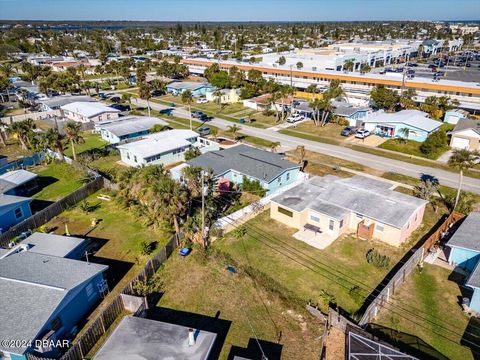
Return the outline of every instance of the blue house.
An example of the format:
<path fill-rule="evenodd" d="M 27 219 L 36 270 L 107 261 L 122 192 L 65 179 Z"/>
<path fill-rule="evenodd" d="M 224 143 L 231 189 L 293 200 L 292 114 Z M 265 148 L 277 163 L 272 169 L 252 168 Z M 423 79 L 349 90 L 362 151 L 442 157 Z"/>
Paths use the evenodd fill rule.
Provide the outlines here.
<path fill-rule="evenodd" d="M 447 123 L 456 125 L 460 119 L 464 119 L 469 117 L 470 114 L 465 110 L 461 109 L 453 109 L 445 112 L 444 118 L 444 122 Z"/>
<path fill-rule="evenodd" d="M 21 339 L 27 342 L 23 344 L 0 344 L 0 357 L 15 360 L 26 360 L 29 353 L 36 353 L 46 357 L 56 357 L 61 349 L 52 346 L 47 342 L 73 338 L 77 331 L 77 325 L 90 311 L 107 290 L 107 285 L 103 275 L 107 266 L 72 259 L 47 253 L 52 249 L 54 253 L 78 255 L 77 248 L 82 246 L 83 242 L 78 240 L 66 241 L 63 237 L 49 239 L 46 233 L 44 238 L 28 239 L 10 250 L 0 250 L 0 305 L 2 309 L 0 316 L 0 339 Z M 60 252 L 56 247 L 60 247 Z"/>
<path fill-rule="evenodd" d="M 3 194 L 5 195 L 0 195 L 0 232 L 6 232 L 9 228 L 26 219 L 32 215 L 30 204 L 33 199 L 29 198 L 11 195 L 7 195 Z"/>
<path fill-rule="evenodd" d="M 432 133 L 436 131 L 441 127 L 442 123 L 438 121 L 428 118 L 428 115 L 424 112 L 417 110 L 402 110 L 402 111 L 395 113 L 376 112 L 363 121 L 363 126 L 372 133 L 373 133 L 379 136 L 390 138 L 407 138 L 403 129 L 408 129 L 408 139 L 419 142 L 423 142 Z"/>
<path fill-rule="evenodd" d="M 288 184 L 295 182 L 300 177 L 300 166 L 284 159 L 282 155 L 266 151 L 242 144 L 225 150 L 208 152 L 186 162 L 190 166 L 198 166 L 208 171 L 209 169 L 213 170 L 214 175 L 221 181 L 228 180 L 228 182 L 235 184 L 242 184 L 244 177 L 250 180 L 258 180 L 263 188 L 270 194 Z"/>
<path fill-rule="evenodd" d="M 474 212 L 467 216 L 446 244 L 451 249 L 448 259 L 449 263 L 462 269 L 469 273 L 465 285 L 473 290 L 473 294 L 470 301 L 470 308 L 480 314 L 480 232 L 480 212 Z"/>
<path fill-rule="evenodd" d="M 102 138 L 112 144 L 118 143 L 144 136 L 149 134 L 151 129 L 156 125 L 168 126 L 168 123 L 162 119 L 150 117 L 126 117 L 110 123 L 96 125 L 95 128 L 100 134 Z"/>
<path fill-rule="evenodd" d="M 201 97 L 206 95 L 206 92 L 211 90 L 214 88 L 209 84 L 205 83 L 193 82 L 183 82 L 177 81 L 179 82 L 172 82 L 166 86 L 167 93 L 175 95 L 179 95 L 188 90 L 191 91 L 194 97 Z"/>
<path fill-rule="evenodd" d="M 38 176 L 37 174 L 21 169 L 19 170 L 12 170 L 0 175 L 0 194 L 23 196 L 29 196 L 32 192 L 38 188 L 37 180 Z"/>

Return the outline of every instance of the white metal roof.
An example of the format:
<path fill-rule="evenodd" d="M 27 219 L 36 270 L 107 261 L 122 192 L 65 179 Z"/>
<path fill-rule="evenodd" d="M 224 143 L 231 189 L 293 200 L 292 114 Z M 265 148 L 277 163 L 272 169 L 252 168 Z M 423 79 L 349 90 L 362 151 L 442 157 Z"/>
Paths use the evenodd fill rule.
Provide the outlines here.
<path fill-rule="evenodd" d="M 38 175 L 32 172 L 21 169 L 20 170 L 16 170 L 8 172 L 0 176 L 0 179 L 5 180 L 14 184 L 18 186 L 23 184 L 37 177 Z"/>
<path fill-rule="evenodd" d="M 418 110 L 403 110 L 396 113 L 392 113 L 378 112 L 364 120 L 362 120 L 366 123 L 389 123 L 387 124 L 401 123 L 429 132 L 433 131 L 440 127 L 443 124 L 441 122 L 428 118 L 426 113 Z"/>
<path fill-rule="evenodd" d="M 97 102 L 74 102 L 60 107 L 64 110 L 79 114 L 83 116 L 88 118 L 105 113 L 119 113 L 120 111 L 116 109 L 107 106 L 101 103 Z"/>

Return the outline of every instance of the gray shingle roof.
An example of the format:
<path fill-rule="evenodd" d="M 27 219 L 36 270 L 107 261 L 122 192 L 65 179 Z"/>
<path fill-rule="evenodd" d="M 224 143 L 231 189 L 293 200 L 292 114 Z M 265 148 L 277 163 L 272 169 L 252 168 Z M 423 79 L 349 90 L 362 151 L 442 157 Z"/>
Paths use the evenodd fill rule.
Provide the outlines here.
<path fill-rule="evenodd" d="M 242 174 L 250 176 L 259 180 L 270 182 L 288 169 L 299 167 L 298 165 L 283 159 L 281 155 L 275 153 L 269 152 L 245 145 L 239 145 L 225 150 L 208 152 L 186 162 L 191 166 L 199 166 L 206 170 L 211 168 L 216 176 L 221 175 L 225 173 L 229 170 L 233 170 Z"/>
<path fill-rule="evenodd" d="M 100 129 L 104 129 L 115 135 L 119 137 L 143 131 L 150 130 L 153 126 L 158 125 L 168 126 L 168 123 L 162 119 L 149 117 L 136 117 L 124 121 L 120 121 L 108 124 L 100 127 Z"/>
<path fill-rule="evenodd" d="M 188 327 L 168 323 L 154 320 L 128 316 L 123 318 L 116 328 L 94 357 L 94 360 L 140 360 L 174 359 L 183 360 L 202 360 L 207 359 L 217 335 L 214 333 L 201 330 L 196 330 L 196 340 L 193 346 L 188 346 Z"/>
<path fill-rule="evenodd" d="M 455 127 L 451 132 L 453 134 L 464 130 L 468 130 L 470 129 L 480 134 L 480 121 L 478 120 L 471 119 L 467 118 L 462 118 L 464 119 L 459 119 L 459 120 Z"/>
<path fill-rule="evenodd" d="M 107 266 L 53 256 L 24 251 L 6 257 L 0 260 L 0 278 L 16 280 L 20 281 L 63 289 L 71 289 L 86 281 L 97 274 L 106 270 Z"/>
<path fill-rule="evenodd" d="M 421 206 L 427 203 L 424 200 L 390 190 L 391 184 L 357 175 L 351 178 L 341 179 L 333 176 L 320 178 L 314 177 L 307 181 L 272 199 L 272 201 L 293 209 L 297 211 L 301 211 L 308 208 L 336 218 L 341 218 L 348 212 L 354 212 L 394 227 L 401 228 L 405 226 L 414 212 Z M 293 202 L 291 198 L 298 198 L 297 203 Z"/>
<path fill-rule="evenodd" d="M 21 242 L 21 244 L 30 245 L 29 252 L 61 257 L 66 257 L 80 246 L 86 242 L 86 240 L 81 238 L 36 232 Z"/>
<path fill-rule="evenodd" d="M 0 339 L 12 339 L 33 340 L 37 337 L 39 332 L 65 297 L 68 292 L 64 290 L 35 285 L 0 278 L 0 306 L 1 310 L 0 317 Z M 26 347 L 11 348 L 7 348 L 0 346 L 0 350 L 21 354 L 26 350 Z"/>
<path fill-rule="evenodd" d="M 470 275 L 466 283 L 466 285 L 471 287 L 480 288 L 480 261 L 479 261 L 476 266 L 472 273 Z"/>
<path fill-rule="evenodd" d="M 473 212 L 466 217 L 458 228 L 447 243 L 448 246 L 460 247 L 463 248 L 480 252 L 480 212 Z"/>

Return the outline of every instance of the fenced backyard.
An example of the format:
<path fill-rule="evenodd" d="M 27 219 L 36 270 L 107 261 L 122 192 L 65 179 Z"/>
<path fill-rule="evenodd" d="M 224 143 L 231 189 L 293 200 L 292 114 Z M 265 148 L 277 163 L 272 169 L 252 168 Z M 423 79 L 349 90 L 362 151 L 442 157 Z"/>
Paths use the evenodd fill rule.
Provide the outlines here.
<path fill-rule="evenodd" d="M 453 225 L 465 217 L 465 215 L 456 212 L 452 212 L 446 219 L 422 244 L 418 244 L 419 246 L 397 271 L 391 276 L 387 283 L 383 286 L 383 281 L 380 285 L 384 287 L 380 289 L 376 288 L 369 298 L 373 299 L 366 308 L 359 322 L 360 327 L 369 323 L 376 318 L 380 310 L 388 304 L 391 298 L 402 285 L 410 274 L 418 265 L 422 263 L 432 247 L 440 240 L 443 234 Z"/>
<path fill-rule="evenodd" d="M 61 360 L 83 360 L 105 334 L 120 315 L 126 311 L 122 295 L 134 295 L 134 284 L 138 281 L 148 280 L 170 256 L 183 238 L 183 234 L 174 234 L 166 245 L 159 250 L 146 264 L 138 273 L 135 277 L 131 279 L 117 296 L 115 296 L 108 306 L 100 313 L 73 343 L 69 350 L 65 354 L 58 359 Z M 31 354 L 27 355 L 28 360 L 54 360 Z M 145 307 L 141 306 L 136 311 L 137 315 Z"/>

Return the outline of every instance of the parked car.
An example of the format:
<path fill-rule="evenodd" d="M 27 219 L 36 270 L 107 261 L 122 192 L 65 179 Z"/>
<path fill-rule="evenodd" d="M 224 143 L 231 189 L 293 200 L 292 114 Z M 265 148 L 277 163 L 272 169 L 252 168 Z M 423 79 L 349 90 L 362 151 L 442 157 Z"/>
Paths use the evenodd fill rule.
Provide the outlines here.
<path fill-rule="evenodd" d="M 122 112 L 129 111 L 131 110 L 131 107 L 129 105 L 117 104 L 112 104 L 111 107 L 118 110 Z"/>
<path fill-rule="evenodd" d="M 405 72 L 410 75 L 411 75 L 415 74 L 415 70 L 411 69 L 409 69 Z"/>
<path fill-rule="evenodd" d="M 409 62 L 408 64 L 407 62 L 407 66 L 412 67 L 418 67 L 418 64 L 417 63 L 413 63 Z"/>
<path fill-rule="evenodd" d="M 298 115 L 291 115 L 291 116 L 287 118 L 287 122 L 290 123 L 295 123 L 304 119 L 304 116 L 300 115 L 296 114 Z"/>
<path fill-rule="evenodd" d="M 363 139 L 371 135 L 369 130 L 363 129 L 358 129 L 355 134 L 355 138 Z"/>
<path fill-rule="evenodd" d="M 208 100 L 205 98 L 201 98 L 197 100 L 196 103 L 199 104 L 203 104 L 208 103 Z"/>
<path fill-rule="evenodd" d="M 198 118 L 199 120 L 202 116 L 207 115 L 205 114 L 201 111 L 193 111 L 191 114 L 193 118 Z"/>
<path fill-rule="evenodd" d="M 357 131 L 357 128 L 352 126 L 346 126 L 341 132 L 341 136 L 349 136 L 353 134 Z"/>
<path fill-rule="evenodd" d="M 197 129 L 197 132 L 202 136 L 206 136 L 210 134 L 211 133 L 211 129 L 208 127 L 201 127 Z"/>
<path fill-rule="evenodd" d="M 432 64 L 428 65 L 429 70 L 430 69 L 433 69 L 437 67 L 435 66 L 437 65 Z"/>
<path fill-rule="evenodd" d="M 394 71 L 397 73 L 402 73 L 404 69 L 402 68 L 398 68 Z"/>
<path fill-rule="evenodd" d="M 213 116 L 210 116 L 206 114 L 202 114 L 198 119 L 204 122 L 207 122 L 212 120 L 213 118 Z"/>
<path fill-rule="evenodd" d="M 165 92 L 161 90 L 153 90 L 151 94 L 154 97 L 161 96 L 165 94 Z"/>
<path fill-rule="evenodd" d="M 162 109 L 158 112 L 161 114 L 169 115 L 169 117 L 174 109 L 172 108 L 168 108 L 166 109 Z"/>

